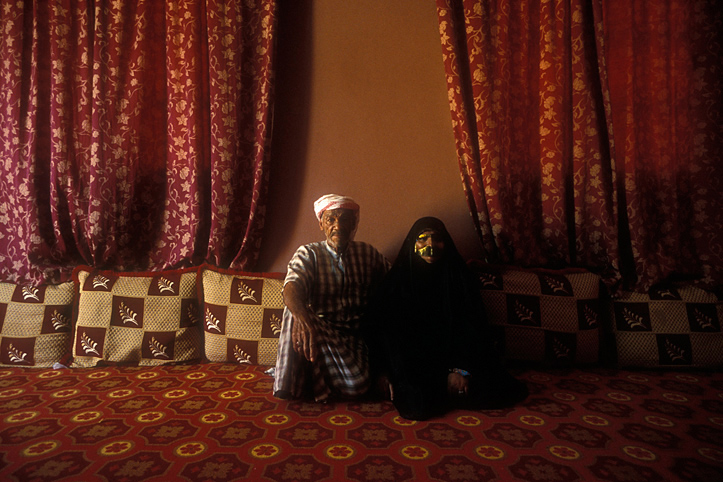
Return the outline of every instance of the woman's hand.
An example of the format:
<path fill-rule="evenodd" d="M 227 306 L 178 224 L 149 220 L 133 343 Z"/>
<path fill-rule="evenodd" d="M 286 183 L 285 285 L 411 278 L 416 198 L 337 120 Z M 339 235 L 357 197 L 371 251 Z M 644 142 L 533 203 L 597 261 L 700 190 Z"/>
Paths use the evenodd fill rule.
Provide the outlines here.
<path fill-rule="evenodd" d="M 468 392 L 469 381 L 468 378 L 459 373 L 453 371 L 449 373 L 448 378 L 448 391 L 451 396 L 455 397 L 459 397 L 466 396 Z"/>

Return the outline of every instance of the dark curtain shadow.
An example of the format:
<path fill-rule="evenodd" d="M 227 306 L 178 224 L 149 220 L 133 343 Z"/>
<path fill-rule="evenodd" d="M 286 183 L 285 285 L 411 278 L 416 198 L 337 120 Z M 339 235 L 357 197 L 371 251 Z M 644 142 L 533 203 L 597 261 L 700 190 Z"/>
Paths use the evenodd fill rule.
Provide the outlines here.
<path fill-rule="evenodd" d="M 312 24 L 313 0 L 280 0 L 278 5 L 277 30 L 276 72 L 273 129 L 270 157 L 271 161 L 266 221 L 259 257 L 255 269 L 261 271 L 268 271 L 272 262 L 280 257 L 283 243 L 278 242 L 294 229 L 297 219 L 288 215 L 288 206 L 297 206 L 300 202 L 302 183 L 307 163 L 309 114 L 311 85 L 312 57 Z"/>

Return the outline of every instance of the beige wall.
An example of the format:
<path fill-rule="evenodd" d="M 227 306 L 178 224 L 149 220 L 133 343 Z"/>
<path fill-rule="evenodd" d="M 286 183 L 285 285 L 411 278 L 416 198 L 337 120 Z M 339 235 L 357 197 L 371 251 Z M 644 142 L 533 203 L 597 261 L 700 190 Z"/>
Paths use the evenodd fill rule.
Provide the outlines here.
<path fill-rule="evenodd" d="M 265 234 L 257 271 L 285 271 L 288 260 L 299 245 L 323 238 L 313 213 L 313 200 L 329 192 L 353 196 L 361 206 L 361 222 L 356 239 L 372 243 L 392 261 L 407 230 L 416 219 L 427 214 L 440 217 L 446 224 L 464 257 L 480 256 L 480 250 L 460 180 L 454 146 L 435 7 L 433 0 L 315 0 L 281 1 L 279 16 L 276 101 L 270 194 Z"/>

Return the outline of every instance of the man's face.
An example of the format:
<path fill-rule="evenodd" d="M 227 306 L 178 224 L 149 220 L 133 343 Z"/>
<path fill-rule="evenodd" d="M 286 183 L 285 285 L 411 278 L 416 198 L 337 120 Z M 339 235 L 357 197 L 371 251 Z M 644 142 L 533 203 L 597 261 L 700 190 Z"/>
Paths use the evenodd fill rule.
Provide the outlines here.
<path fill-rule="evenodd" d="M 432 229 L 427 229 L 419 234 L 415 242 L 415 251 L 422 259 L 428 263 L 433 263 L 438 260 L 442 256 L 444 248 L 444 242 L 441 235 L 436 231 Z"/>
<path fill-rule="evenodd" d="M 343 251 L 350 241 L 356 226 L 356 215 L 354 211 L 349 209 L 334 209 L 325 211 L 322 215 L 320 222 L 320 228 L 325 234 L 327 243 L 337 252 Z"/>

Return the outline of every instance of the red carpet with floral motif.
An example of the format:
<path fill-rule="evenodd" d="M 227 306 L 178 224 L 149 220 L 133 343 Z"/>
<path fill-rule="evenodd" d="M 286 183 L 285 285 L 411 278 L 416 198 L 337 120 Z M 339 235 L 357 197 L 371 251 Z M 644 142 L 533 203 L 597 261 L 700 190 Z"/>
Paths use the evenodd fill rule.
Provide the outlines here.
<path fill-rule="evenodd" d="M 264 367 L 215 364 L 149 368 L 116 367 L 85 370 L 52 370 L 0 369 L 0 480 L 5 481 L 227 481 L 237 480 L 300 481 L 500 481 L 561 482 L 579 481 L 646 482 L 661 481 L 723 482 L 723 373 L 591 370 L 519 370 L 514 373 L 530 385 L 531 397 L 513 409 L 481 412 L 455 411 L 440 419 L 416 423 L 399 418 L 390 402 L 370 400 L 356 402 L 321 404 L 280 401 L 270 396 L 272 378 L 264 373 Z"/>

